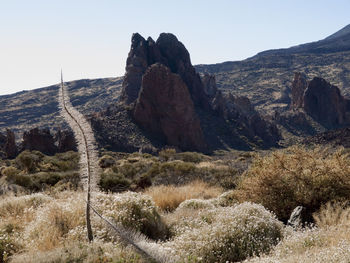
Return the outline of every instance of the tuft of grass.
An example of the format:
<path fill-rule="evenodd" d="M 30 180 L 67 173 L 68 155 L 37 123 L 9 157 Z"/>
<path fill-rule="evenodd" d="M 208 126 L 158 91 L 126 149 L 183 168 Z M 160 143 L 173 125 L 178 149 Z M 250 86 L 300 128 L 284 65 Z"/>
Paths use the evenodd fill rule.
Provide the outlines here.
<path fill-rule="evenodd" d="M 207 183 L 197 180 L 183 186 L 175 186 L 171 185 L 167 186 L 161 185 L 148 188 L 145 192 L 145 194 L 151 196 L 156 205 L 162 210 L 170 212 L 174 210 L 184 201 L 190 199 L 208 199 L 216 197 L 221 194 L 223 190 L 219 187 L 215 186 L 211 186 Z"/>

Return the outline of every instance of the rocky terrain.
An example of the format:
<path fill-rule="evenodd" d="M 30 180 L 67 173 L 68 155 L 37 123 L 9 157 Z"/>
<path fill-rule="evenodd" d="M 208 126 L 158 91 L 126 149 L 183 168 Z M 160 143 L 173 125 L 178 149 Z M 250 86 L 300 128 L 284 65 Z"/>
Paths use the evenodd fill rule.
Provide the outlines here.
<path fill-rule="evenodd" d="M 132 36 L 131 47 L 127 61 L 126 72 L 123 82 L 120 102 L 93 116 L 91 121 L 100 145 L 107 145 L 114 149 L 120 148 L 137 150 L 147 145 L 151 147 L 158 146 L 174 146 L 181 150 L 210 151 L 217 149 L 251 149 L 255 147 L 267 147 L 276 146 L 279 139 L 279 133 L 275 125 L 263 119 L 250 103 L 248 98 L 224 94 L 216 88 L 215 76 L 206 75 L 201 78 L 192 65 L 188 51 L 182 43 L 173 35 L 169 33 L 162 33 L 156 42 L 150 38 L 146 40 L 137 33 Z M 136 124 L 142 133 L 137 139 L 134 132 L 127 133 Z M 121 123 L 121 115 L 124 115 L 124 123 Z"/>
<path fill-rule="evenodd" d="M 249 149 L 256 147 L 276 145 L 278 131 L 267 123 L 266 119 L 276 123 L 283 138 L 282 145 L 301 141 L 303 137 L 324 132 L 330 129 L 342 128 L 348 125 L 348 105 L 347 98 L 350 94 L 350 31 L 348 26 L 325 39 L 285 49 L 265 51 L 243 61 L 229 62 L 211 65 L 202 65 L 192 66 L 188 52 L 182 43 L 163 33 L 158 40 L 146 39 L 137 34 L 132 37 L 132 47 L 128 57 L 125 77 L 90 80 L 80 80 L 66 83 L 70 92 L 73 105 L 85 114 L 90 114 L 90 118 L 96 130 L 103 133 L 97 135 L 99 143 L 107 149 L 133 151 L 142 148 L 152 152 L 154 148 L 169 144 L 185 149 L 195 150 L 229 148 Z M 6 137 L 6 129 L 12 129 L 18 142 L 21 140 L 24 132 L 37 127 L 57 130 L 67 127 L 58 114 L 57 93 L 58 85 L 4 96 L 0 96 L 0 132 Z M 177 95 L 176 102 L 190 102 L 171 106 L 176 112 L 166 112 L 165 117 L 161 114 L 169 101 L 173 102 L 173 94 L 168 90 L 167 98 L 148 97 L 140 87 L 153 92 L 165 83 L 174 83 L 174 87 L 183 87 L 183 91 L 188 90 L 191 102 L 185 99 L 184 93 Z M 181 124 L 167 130 L 163 127 L 170 127 L 167 118 L 183 124 L 190 125 L 191 129 L 184 130 Z M 152 108 L 152 102 L 161 105 L 161 110 Z M 302 79 L 293 79 L 294 72 L 299 72 Z M 148 68 L 155 63 L 160 64 L 157 70 Z M 160 71 L 166 78 L 156 80 Z M 7 140 L 2 139 L 2 152 Z M 185 133 L 186 140 L 178 136 Z M 316 97 L 319 104 L 313 105 Z M 294 89 L 298 85 L 304 89 Z M 189 118 L 184 119 L 184 111 Z M 318 92 L 320 86 L 324 92 Z M 155 80 L 158 84 L 152 85 Z M 304 96 L 306 89 L 308 93 Z"/>

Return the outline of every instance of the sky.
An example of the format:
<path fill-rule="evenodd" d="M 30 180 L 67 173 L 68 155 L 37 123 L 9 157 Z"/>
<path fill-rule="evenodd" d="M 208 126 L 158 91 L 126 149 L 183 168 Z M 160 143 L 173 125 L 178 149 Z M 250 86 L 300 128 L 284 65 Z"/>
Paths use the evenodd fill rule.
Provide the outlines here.
<path fill-rule="evenodd" d="M 267 49 L 282 48 L 322 39 L 350 23 L 350 0 L 217 0 L 213 1 L 203 0 L 132 0 L 127 1 L 109 0 L 0 0 L 0 95 L 38 88 L 56 84 L 60 81 L 60 71 L 62 67 L 65 81 L 87 78 L 117 77 L 124 74 L 127 55 L 129 51 L 132 33 L 138 32 L 146 38 L 150 35 L 155 41 L 161 32 L 174 33 L 190 52 L 192 64 L 210 64 L 245 59 Z"/>

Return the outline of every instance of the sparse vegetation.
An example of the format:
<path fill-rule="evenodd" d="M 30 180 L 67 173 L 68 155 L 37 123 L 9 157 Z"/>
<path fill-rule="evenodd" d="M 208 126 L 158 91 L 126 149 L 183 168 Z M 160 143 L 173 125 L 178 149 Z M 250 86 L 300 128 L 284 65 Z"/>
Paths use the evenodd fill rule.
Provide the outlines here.
<path fill-rule="evenodd" d="M 169 159 L 137 153 L 121 155 L 108 153 L 109 164 L 103 168 L 99 185 L 108 193 L 94 193 L 94 207 L 106 218 L 118 226 L 131 230 L 132 240 L 143 247 L 160 262 L 239 262 L 301 262 L 347 262 L 350 245 L 350 212 L 347 193 L 348 181 L 348 157 L 344 149 L 293 147 L 256 156 L 250 168 L 240 177 L 233 161 L 244 162 L 255 157 L 244 153 L 232 154 L 238 159 L 227 158 L 224 153 L 219 157 L 201 156 L 201 160 L 192 157 L 178 158 L 179 153 L 171 151 Z M 4 181 L 14 184 L 20 184 L 25 191 L 33 192 L 45 190 L 45 192 L 24 195 L 20 192 L 0 196 L 0 250 L 3 262 L 100 262 L 128 262 L 141 263 L 150 262 L 123 245 L 120 239 L 97 217 L 91 217 L 94 231 L 94 244 L 86 241 L 86 231 L 84 193 L 77 188 L 79 177 L 77 171 L 78 153 L 70 152 L 53 156 L 41 156 L 30 173 L 15 160 L 2 163 L 0 183 Z M 286 219 L 295 205 L 304 205 L 315 223 L 313 228 L 294 230 L 286 226 L 274 216 L 274 212 L 281 221 Z M 231 182 L 229 187 L 222 187 L 222 181 Z M 133 189 L 141 193 L 124 191 Z"/>

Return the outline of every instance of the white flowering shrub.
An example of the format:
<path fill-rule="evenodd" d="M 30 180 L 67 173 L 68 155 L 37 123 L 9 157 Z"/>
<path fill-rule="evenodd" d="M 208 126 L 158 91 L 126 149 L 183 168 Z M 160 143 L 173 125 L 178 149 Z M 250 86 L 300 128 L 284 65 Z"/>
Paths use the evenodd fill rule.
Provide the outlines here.
<path fill-rule="evenodd" d="M 201 262 L 234 262 L 243 260 L 248 257 L 269 251 L 282 238 L 284 225 L 270 212 L 260 205 L 247 202 L 234 207 L 216 208 L 206 212 L 209 216 L 206 221 L 203 217 L 204 213 L 198 216 L 202 219 L 199 228 L 183 228 L 184 233 L 176 237 L 172 240 L 164 244 L 165 247 L 171 248 L 174 258 L 180 256 L 182 261 L 188 259 L 195 259 Z"/>
<path fill-rule="evenodd" d="M 214 204 L 210 201 L 212 200 L 193 199 L 188 199 L 181 203 L 177 209 L 212 209 L 214 208 Z"/>
<path fill-rule="evenodd" d="M 234 190 L 230 190 L 223 193 L 221 195 L 216 198 L 215 202 L 218 206 L 222 206 L 224 207 L 228 206 L 232 206 L 238 203 L 234 196 Z"/>
<path fill-rule="evenodd" d="M 123 227 L 137 231 L 152 239 L 165 239 L 168 235 L 168 228 L 162 220 L 152 199 L 148 196 L 133 192 L 126 192 L 119 194 L 110 194 L 98 193 L 95 197 L 96 203 L 103 216 L 113 219 L 117 224 L 121 224 Z"/>

